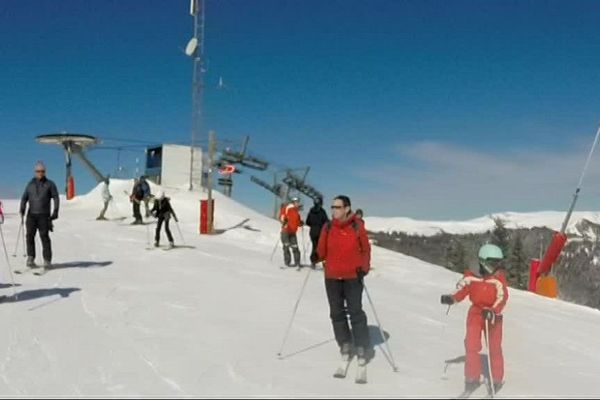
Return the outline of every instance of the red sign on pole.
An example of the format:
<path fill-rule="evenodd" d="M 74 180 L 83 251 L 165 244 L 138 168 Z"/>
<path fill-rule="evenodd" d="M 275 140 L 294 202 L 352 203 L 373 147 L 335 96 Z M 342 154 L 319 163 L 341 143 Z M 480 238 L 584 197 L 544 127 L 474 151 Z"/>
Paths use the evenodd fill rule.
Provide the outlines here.
<path fill-rule="evenodd" d="M 227 175 L 232 174 L 236 171 L 236 167 L 233 165 L 226 165 L 219 169 L 219 174 L 223 175 Z"/>

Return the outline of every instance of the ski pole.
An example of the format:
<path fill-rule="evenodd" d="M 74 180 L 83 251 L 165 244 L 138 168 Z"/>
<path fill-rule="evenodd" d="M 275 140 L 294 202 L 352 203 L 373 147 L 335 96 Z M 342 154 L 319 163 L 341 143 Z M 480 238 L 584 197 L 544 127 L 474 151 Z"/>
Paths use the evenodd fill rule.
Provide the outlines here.
<path fill-rule="evenodd" d="M 277 249 L 279 246 L 279 245 L 281 238 L 278 238 L 278 239 L 273 250 L 270 258 L 270 262 L 272 262 Z"/>
<path fill-rule="evenodd" d="M 147 246 L 149 249 L 151 245 L 150 240 L 150 229 L 148 224 L 146 224 L 147 242 Z"/>
<path fill-rule="evenodd" d="M 399 372 L 397 367 L 392 353 L 390 347 L 389 342 L 386 338 L 380 321 L 373 302 L 370 295 L 366 285 L 363 281 L 364 289 L 374 314 L 382 339 L 385 343 L 390 359 L 392 366 L 393 372 Z"/>
<path fill-rule="evenodd" d="M 599 126 L 593 143 L 589 152 L 586 160 L 575 192 L 569 209 L 566 216 L 562 226 L 560 232 L 564 234 L 565 233 L 579 196 L 583 183 L 585 176 L 590 165 L 591 160 L 598 143 L 600 139 L 600 126 Z"/>
<path fill-rule="evenodd" d="M 488 369 L 489 379 L 492 397 L 493 399 L 495 396 L 495 390 L 492 376 L 491 361 L 490 349 L 489 338 L 489 322 L 486 318 L 485 323 L 485 329 L 487 358 Z"/>
<path fill-rule="evenodd" d="M 308 264 L 306 258 L 307 250 L 305 236 L 305 232 L 304 227 L 301 227 L 302 231 L 302 237 L 303 255 L 304 265 L 306 265 Z"/>
<path fill-rule="evenodd" d="M 446 360 L 442 376 L 442 379 L 447 380 L 447 371 L 449 366 L 449 362 Z M 442 337 L 445 337 L 446 329 L 448 323 L 446 320 L 446 323 L 443 323 L 442 328 Z M 445 313 L 446 318 L 449 314 L 451 307 L 451 305 L 448 305 L 448 307 Z"/>
<path fill-rule="evenodd" d="M 178 220 L 175 220 L 177 229 L 178 231 L 183 244 L 185 245 L 186 243 L 183 235 L 179 225 Z"/>
<path fill-rule="evenodd" d="M 120 210 L 116 204 L 116 203 L 112 197 L 109 202 L 109 206 L 110 205 L 117 216 L 119 218 L 123 217 L 122 216 L 120 212 Z"/>
<path fill-rule="evenodd" d="M 27 257 L 26 246 L 26 241 L 25 224 L 22 216 L 21 218 L 21 222 L 22 230 L 21 228 L 22 241 L 23 257 Z"/>
<path fill-rule="evenodd" d="M 19 247 L 19 243 L 21 239 L 21 230 L 23 229 L 23 225 L 22 222 L 19 226 L 18 232 L 17 235 L 17 240 L 16 240 L 14 252 L 13 251 L 12 257 L 17 257 L 17 252 Z"/>
<path fill-rule="evenodd" d="M 2 241 L 3 248 L 8 269 L 12 285 L 13 293 L 15 300 L 18 300 L 18 296 L 16 291 L 16 287 L 14 279 L 11 265 L 6 246 L 6 243 L 4 237 L 2 226 L 0 224 L 0 237 Z"/>
<path fill-rule="evenodd" d="M 308 281 L 312 270 L 308 269 L 304 280 L 303 285 L 297 300 L 294 307 L 292 315 L 282 342 L 280 350 L 278 353 L 278 356 L 281 357 L 285 345 L 289 336 L 290 331 L 292 327 L 299 305 L 304 293 Z"/>

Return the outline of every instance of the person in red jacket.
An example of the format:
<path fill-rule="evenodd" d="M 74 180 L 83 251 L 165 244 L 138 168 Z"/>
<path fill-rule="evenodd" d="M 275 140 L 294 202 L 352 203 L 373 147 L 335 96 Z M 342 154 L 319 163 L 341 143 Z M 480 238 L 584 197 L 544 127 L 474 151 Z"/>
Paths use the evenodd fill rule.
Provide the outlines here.
<path fill-rule="evenodd" d="M 280 221 L 282 225 L 281 237 L 281 241 L 283 245 L 284 262 L 287 267 L 291 266 L 291 260 L 290 249 L 292 250 L 294 261 L 293 266 L 300 267 L 301 257 L 298 245 L 297 234 L 298 229 L 303 225 L 302 219 L 299 212 L 300 206 L 300 202 L 298 198 L 294 196 L 289 204 L 282 206 L 280 213 Z"/>
<path fill-rule="evenodd" d="M 364 223 L 353 214 L 350 199 L 346 196 L 338 196 L 333 199 L 332 212 L 332 221 L 323 226 L 318 245 L 318 251 L 319 259 L 323 261 L 325 276 L 325 285 L 330 308 L 330 316 L 336 341 L 340 348 L 342 356 L 357 355 L 359 362 L 365 363 L 372 355 L 372 351 L 366 315 L 362 305 L 362 298 L 364 286 L 363 280 L 369 271 L 371 249 L 365 228 Z M 352 326 L 352 332 L 349 328 L 348 315 Z"/>
<path fill-rule="evenodd" d="M 466 357 L 465 362 L 465 391 L 473 391 L 480 385 L 481 367 L 480 352 L 482 348 L 481 337 L 487 328 L 489 332 L 489 354 L 491 366 L 491 377 L 495 392 L 502 387 L 504 376 L 504 362 L 502 349 L 503 317 L 502 313 L 508 299 L 507 282 L 502 268 L 503 252 L 499 247 L 491 244 L 486 244 L 479 250 L 479 271 L 467 271 L 457 285 L 458 291 L 452 295 L 443 295 L 441 299 L 442 304 L 452 305 L 463 300 L 468 296 L 472 304 L 468 312 L 465 342 Z"/>

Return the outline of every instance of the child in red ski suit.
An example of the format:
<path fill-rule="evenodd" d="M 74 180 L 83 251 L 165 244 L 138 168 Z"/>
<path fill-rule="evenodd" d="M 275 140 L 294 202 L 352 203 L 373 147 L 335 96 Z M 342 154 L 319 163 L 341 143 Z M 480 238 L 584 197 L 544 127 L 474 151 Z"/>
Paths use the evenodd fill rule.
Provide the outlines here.
<path fill-rule="evenodd" d="M 508 300 L 508 293 L 507 284 L 504 272 L 500 267 L 499 260 L 491 260 L 487 262 L 480 260 L 480 273 L 477 274 L 467 270 L 457 285 L 458 291 L 451 295 L 442 296 L 442 303 L 449 305 L 460 302 L 468 296 L 472 304 L 468 312 L 466 327 L 465 348 L 466 352 L 465 369 L 465 390 L 479 385 L 482 367 L 479 353 L 482 349 L 481 337 L 483 332 L 485 338 L 486 320 L 489 328 L 489 355 L 491 363 L 491 369 L 492 383 L 497 390 L 501 387 L 504 377 L 504 362 L 502 350 L 503 319 L 502 312 Z"/>

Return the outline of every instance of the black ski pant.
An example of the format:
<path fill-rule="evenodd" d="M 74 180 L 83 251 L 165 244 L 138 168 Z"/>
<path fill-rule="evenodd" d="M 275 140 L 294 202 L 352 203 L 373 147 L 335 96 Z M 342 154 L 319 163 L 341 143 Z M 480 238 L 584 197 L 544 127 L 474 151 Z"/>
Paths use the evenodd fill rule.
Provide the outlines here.
<path fill-rule="evenodd" d="M 298 245 L 297 237 L 295 233 L 289 233 L 285 231 L 281 233 L 281 241 L 283 246 L 284 260 L 285 265 L 288 266 L 291 264 L 291 259 L 290 248 L 292 249 L 294 260 L 294 265 L 300 265 L 301 259 L 300 261 L 301 256 L 300 251 Z"/>
<path fill-rule="evenodd" d="M 52 262 L 52 251 L 49 233 L 52 223 L 48 214 L 28 214 L 26 220 L 26 230 L 27 256 L 35 259 L 36 255 L 35 238 L 38 231 L 41 239 L 43 250 L 43 257 L 44 261 Z"/>
<path fill-rule="evenodd" d="M 161 229 L 164 221 L 165 230 L 170 244 L 174 241 L 173 238 L 171 231 L 169 227 L 169 222 L 170 218 L 160 217 L 158 219 L 155 235 L 155 242 L 158 243 L 160 242 L 160 237 Z"/>
<path fill-rule="evenodd" d="M 351 343 L 354 339 L 354 346 L 369 350 L 371 346 L 366 314 L 363 310 L 362 302 L 362 298 L 364 286 L 361 278 L 343 280 L 337 279 L 325 279 L 326 290 L 330 308 L 330 316 L 332 323 L 336 341 L 340 347 L 345 343 Z M 349 316 L 352 327 L 352 332 L 347 321 Z"/>
<path fill-rule="evenodd" d="M 133 215 L 136 222 L 143 222 L 142 217 L 140 210 L 140 202 L 139 202 L 135 200 L 131 203 L 133 203 Z"/>

